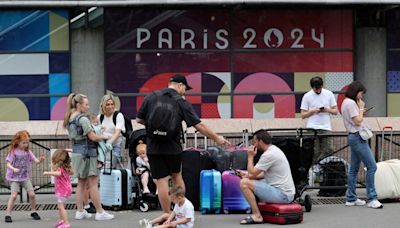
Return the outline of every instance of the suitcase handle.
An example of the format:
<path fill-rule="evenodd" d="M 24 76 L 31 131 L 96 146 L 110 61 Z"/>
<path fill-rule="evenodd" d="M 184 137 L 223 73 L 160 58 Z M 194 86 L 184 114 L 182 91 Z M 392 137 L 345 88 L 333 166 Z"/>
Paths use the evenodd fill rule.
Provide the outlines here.
<path fill-rule="evenodd" d="M 391 126 L 384 126 L 382 129 L 381 147 L 380 160 L 381 161 L 383 161 L 384 151 L 385 131 L 386 133 L 387 131 L 390 135 L 389 140 L 389 161 L 391 158 L 392 147 L 393 139 L 393 127 Z"/>

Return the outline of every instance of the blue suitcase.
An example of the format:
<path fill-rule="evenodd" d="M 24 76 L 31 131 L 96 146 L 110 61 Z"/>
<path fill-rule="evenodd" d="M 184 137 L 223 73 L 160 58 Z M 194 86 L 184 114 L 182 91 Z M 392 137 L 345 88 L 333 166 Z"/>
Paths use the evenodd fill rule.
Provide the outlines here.
<path fill-rule="evenodd" d="M 200 174 L 200 210 L 202 214 L 210 212 L 215 212 L 213 213 L 219 214 L 221 210 L 221 192 L 222 188 L 221 183 L 221 174 L 219 171 L 212 169 L 214 170 L 202 170 Z"/>
<path fill-rule="evenodd" d="M 102 204 L 104 207 L 112 210 L 131 209 L 133 205 L 132 190 L 132 174 L 131 170 L 127 169 L 114 169 L 109 172 L 101 172 L 100 177 L 100 196 Z"/>

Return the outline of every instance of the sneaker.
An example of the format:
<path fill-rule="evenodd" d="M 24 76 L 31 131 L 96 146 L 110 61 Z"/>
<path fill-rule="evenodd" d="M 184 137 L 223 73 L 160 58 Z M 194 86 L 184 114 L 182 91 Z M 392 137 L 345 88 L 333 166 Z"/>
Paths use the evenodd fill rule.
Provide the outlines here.
<path fill-rule="evenodd" d="M 54 228 L 57 228 L 63 224 L 63 220 L 59 220 L 54 224 Z"/>
<path fill-rule="evenodd" d="M 70 224 L 67 225 L 63 223 L 57 228 L 70 228 Z"/>
<path fill-rule="evenodd" d="M 41 218 L 38 214 L 37 212 L 33 212 L 32 214 L 31 212 L 31 217 L 35 220 L 40 220 Z"/>
<path fill-rule="evenodd" d="M 11 216 L 7 215 L 5 217 L 5 222 L 8 223 L 12 223 L 12 219 Z"/>
<path fill-rule="evenodd" d="M 86 206 L 84 208 L 87 212 L 91 214 L 95 214 L 96 213 L 96 209 L 92 203 L 91 202 Z"/>
<path fill-rule="evenodd" d="M 383 206 L 379 201 L 375 199 L 375 200 L 370 201 L 367 205 L 367 207 L 375 209 L 379 209 L 383 208 Z"/>
<path fill-rule="evenodd" d="M 81 211 L 83 212 L 76 211 L 75 218 L 75 219 L 79 220 L 83 219 L 87 219 L 92 217 L 91 213 L 90 215 L 86 210 Z"/>
<path fill-rule="evenodd" d="M 366 204 L 366 201 L 359 199 L 356 200 L 351 202 L 347 201 L 346 201 L 345 205 L 348 206 L 362 206 Z"/>
<path fill-rule="evenodd" d="M 139 225 L 144 228 L 146 228 L 146 223 L 147 225 L 148 221 L 147 219 L 140 219 L 139 221 Z"/>
<path fill-rule="evenodd" d="M 112 214 L 110 214 L 105 211 L 101 212 L 103 213 L 96 213 L 95 218 L 95 220 L 110 220 L 114 218 L 114 215 Z"/>

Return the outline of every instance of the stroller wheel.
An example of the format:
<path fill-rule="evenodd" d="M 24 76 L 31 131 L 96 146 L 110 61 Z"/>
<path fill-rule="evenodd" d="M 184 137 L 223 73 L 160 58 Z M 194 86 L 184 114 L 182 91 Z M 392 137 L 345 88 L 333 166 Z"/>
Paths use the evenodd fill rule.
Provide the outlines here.
<path fill-rule="evenodd" d="M 306 212 L 310 212 L 312 208 L 312 201 L 310 196 L 308 195 L 306 195 L 304 199 L 304 204 Z"/>
<path fill-rule="evenodd" d="M 149 206 L 147 202 L 141 202 L 139 206 L 140 211 L 143 212 L 147 212 L 149 210 Z"/>

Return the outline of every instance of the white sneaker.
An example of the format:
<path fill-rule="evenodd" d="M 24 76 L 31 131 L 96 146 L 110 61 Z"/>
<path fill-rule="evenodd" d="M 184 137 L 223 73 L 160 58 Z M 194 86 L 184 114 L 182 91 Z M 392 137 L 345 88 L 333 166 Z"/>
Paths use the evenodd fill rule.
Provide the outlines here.
<path fill-rule="evenodd" d="M 87 219 L 92 217 L 91 213 L 90 215 L 86 210 L 81 211 L 83 212 L 76 211 L 75 218 L 75 219 L 79 220 L 83 219 Z"/>
<path fill-rule="evenodd" d="M 366 201 L 359 199 L 355 200 L 357 201 L 350 202 L 346 201 L 345 205 L 348 206 L 362 206 L 366 204 Z"/>
<path fill-rule="evenodd" d="M 370 201 L 367 205 L 367 207 L 375 209 L 379 209 L 383 208 L 383 206 L 379 201 L 375 199 L 375 200 Z"/>
<path fill-rule="evenodd" d="M 149 220 L 147 219 L 141 219 L 139 222 L 140 226 L 143 228 L 149 228 L 153 227 Z"/>
<path fill-rule="evenodd" d="M 103 213 L 96 213 L 95 218 L 95 220 L 110 220 L 114 218 L 114 215 L 112 214 L 110 214 L 105 211 L 101 212 Z"/>

